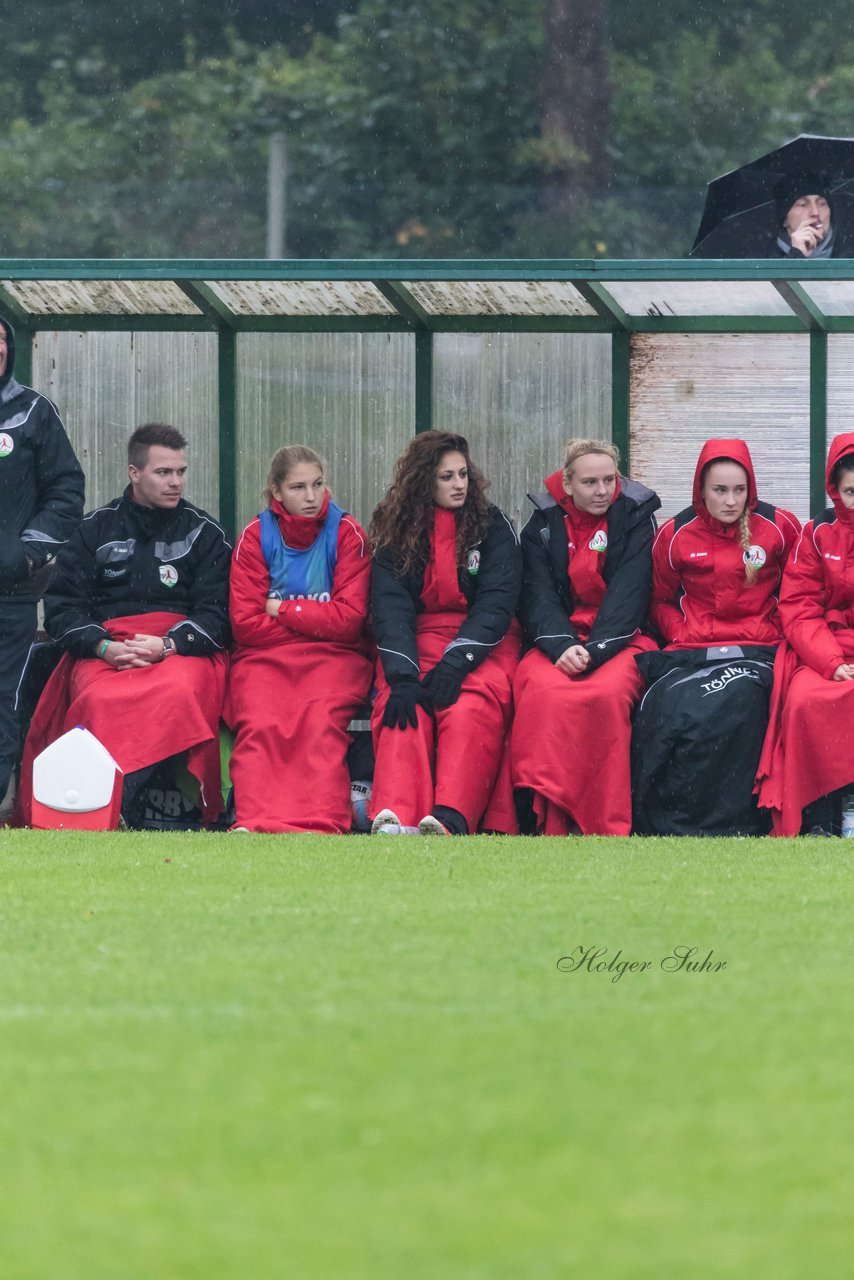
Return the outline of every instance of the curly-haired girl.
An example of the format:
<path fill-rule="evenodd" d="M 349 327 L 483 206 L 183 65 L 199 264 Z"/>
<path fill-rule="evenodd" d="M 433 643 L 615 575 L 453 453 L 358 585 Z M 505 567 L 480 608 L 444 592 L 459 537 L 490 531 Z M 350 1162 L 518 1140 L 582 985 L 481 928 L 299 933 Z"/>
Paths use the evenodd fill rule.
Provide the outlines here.
<path fill-rule="evenodd" d="M 521 577 L 521 559 L 517 536 L 506 516 L 485 500 L 486 481 L 471 461 L 467 441 L 457 433 L 430 431 L 416 436 L 396 464 L 393 483 L 374 513 L 369 532 L 375 548 L 371 576 L 371 615 L 382 667 L 372 721 L 376 758 L 373 792 L 374 831 L 398 834 L 407 828 L 426 834 L 465 834 L 476 829 L 487 807 L 499 767 L 511 713 L 511 680 L 519 655 L 519 630 L 514 618 Z"/>

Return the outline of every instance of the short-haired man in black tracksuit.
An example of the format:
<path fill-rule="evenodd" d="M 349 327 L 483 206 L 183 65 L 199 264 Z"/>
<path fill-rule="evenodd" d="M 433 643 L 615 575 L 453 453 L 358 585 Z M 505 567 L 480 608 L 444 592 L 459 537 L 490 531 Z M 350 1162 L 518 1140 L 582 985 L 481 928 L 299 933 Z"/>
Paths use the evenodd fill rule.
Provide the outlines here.
<path fill-rule="evenodd" d="M 19 750 L 18 693 L 27 657 L 35 635 L 37 602 L 45 586 L 55 554 L 77 529 L 83 512 L 84 476 L 54 405 L 38 392 L 17 382 L 14 377 L 14 332 L 10 324 L 0 316 L 0 805 L 4 799 Z"/>

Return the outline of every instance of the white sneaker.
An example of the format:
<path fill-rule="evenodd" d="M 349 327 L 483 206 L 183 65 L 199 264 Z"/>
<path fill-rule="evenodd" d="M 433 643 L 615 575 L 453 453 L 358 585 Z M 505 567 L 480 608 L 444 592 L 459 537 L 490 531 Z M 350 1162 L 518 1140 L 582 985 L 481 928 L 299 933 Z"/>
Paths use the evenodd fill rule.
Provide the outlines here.
<path fill-rule="evenodd" d="M 433 814 L 428 814 L 419 822 L 417 830 L 420 835 L 425 836 L 431 835 L 442 836 L 450 836 L 451 832 Z"/>
<path fill-rule="evenodd" d="M 228 829 L 228 834 L 239 833 L 250 833 L 250 829 L 244 826 L 235 826 Z"/>
<path fill-rule="evenodd" d="M 391 826 L 402 827 L 400 820 L 394 812 L 387 808 L 381 810 L 374 819 L 371 826 L 371 834 L 379 834 L 382 827 L 387 826 Z"/>
<path fill-rule="evenodd" d="M 393 811 L 387 809 L 381 811 L 374 820 L 371 829 L 371 834 L 392 835 L 416 835 L 420 833 L 417 827 L 402 824 Z"/>

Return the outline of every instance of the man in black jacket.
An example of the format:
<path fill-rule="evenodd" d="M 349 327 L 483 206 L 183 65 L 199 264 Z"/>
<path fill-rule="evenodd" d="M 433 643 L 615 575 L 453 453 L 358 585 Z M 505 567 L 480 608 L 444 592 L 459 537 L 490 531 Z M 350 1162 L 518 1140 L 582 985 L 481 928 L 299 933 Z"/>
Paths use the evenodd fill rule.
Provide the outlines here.
<path fill-rule="evenodd" d="M 118 670 L 149 665 L 171 655 L 204 656 L 222 652 L 229 644 L 228 581 L 231 548 L 219 523 L 183 498 L 187 468 L 184 452 L 186 442 L 174 426 L 148 423 L 134 432 L 128 444 L 128 486 L 120 497 L 86 515 L 76 536 L 59 558 L 45 603 L 45 628 L 64 650 L 79 658 L 98 657 Z M 105 623 L 110 619 L 162 612 L 187 615 L 155 636 L 144 631 L 122 640 L 112 639 Z"/>
<path fill-rule="evenodd" d="M 83 511 L 84 475 L 53 404 L 33 389 L 21 385 L 14 379 L 14 332 L 8 322 L 0 316 L 0 808 L 7 791 L 20 746 L 17 699 L 27 657 L 35 635 L 37 602 L 45 587 L 55 555 L 77 528 Z"/>
<path fill-rule="evenodd" d="M 183 498 L 187 471 L 184 436 L 168 424 L 147 424 L 135 430 L 128 444 L 128 486 L 120 497 L 86 515 L 75 535 L 58 556 L 53 580 L 45 596 L 45 627 L 66 654 L 47 686 L 35 714 L 27 741 L 21 780 L 21 818 L 27 822 L 32 760 L 39 750 L 75 724 L 83 725 L 99 739 L 125 773 L 123 811 L 131 812 L 134 797 L 160 761 L 186 753 L 187 768 L 200 784 L 200 806 L 205 820 L 214 821 L 221 809 L 219 769 L 219 723 L 225 687 L 225 650 L 229 642 L 228 583 L 231 548 L 221 527 L 212 517 Z"/>

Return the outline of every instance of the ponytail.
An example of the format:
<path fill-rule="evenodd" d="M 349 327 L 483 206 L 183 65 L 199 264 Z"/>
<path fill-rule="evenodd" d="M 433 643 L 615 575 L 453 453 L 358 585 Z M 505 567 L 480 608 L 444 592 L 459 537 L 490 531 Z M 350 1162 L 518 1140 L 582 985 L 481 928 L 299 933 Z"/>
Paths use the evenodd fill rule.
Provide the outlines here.
<path fill-rule="evenodd" d="M 738 522 L 738 531 L 739 541 L 746 557 L 750 549 L 751 541 L 750 510 L 746 504 Z M 745 575 L 747 586 L 753 586 L 759 574 L 759 567 L 753 564 L 745 558 Z"/>

